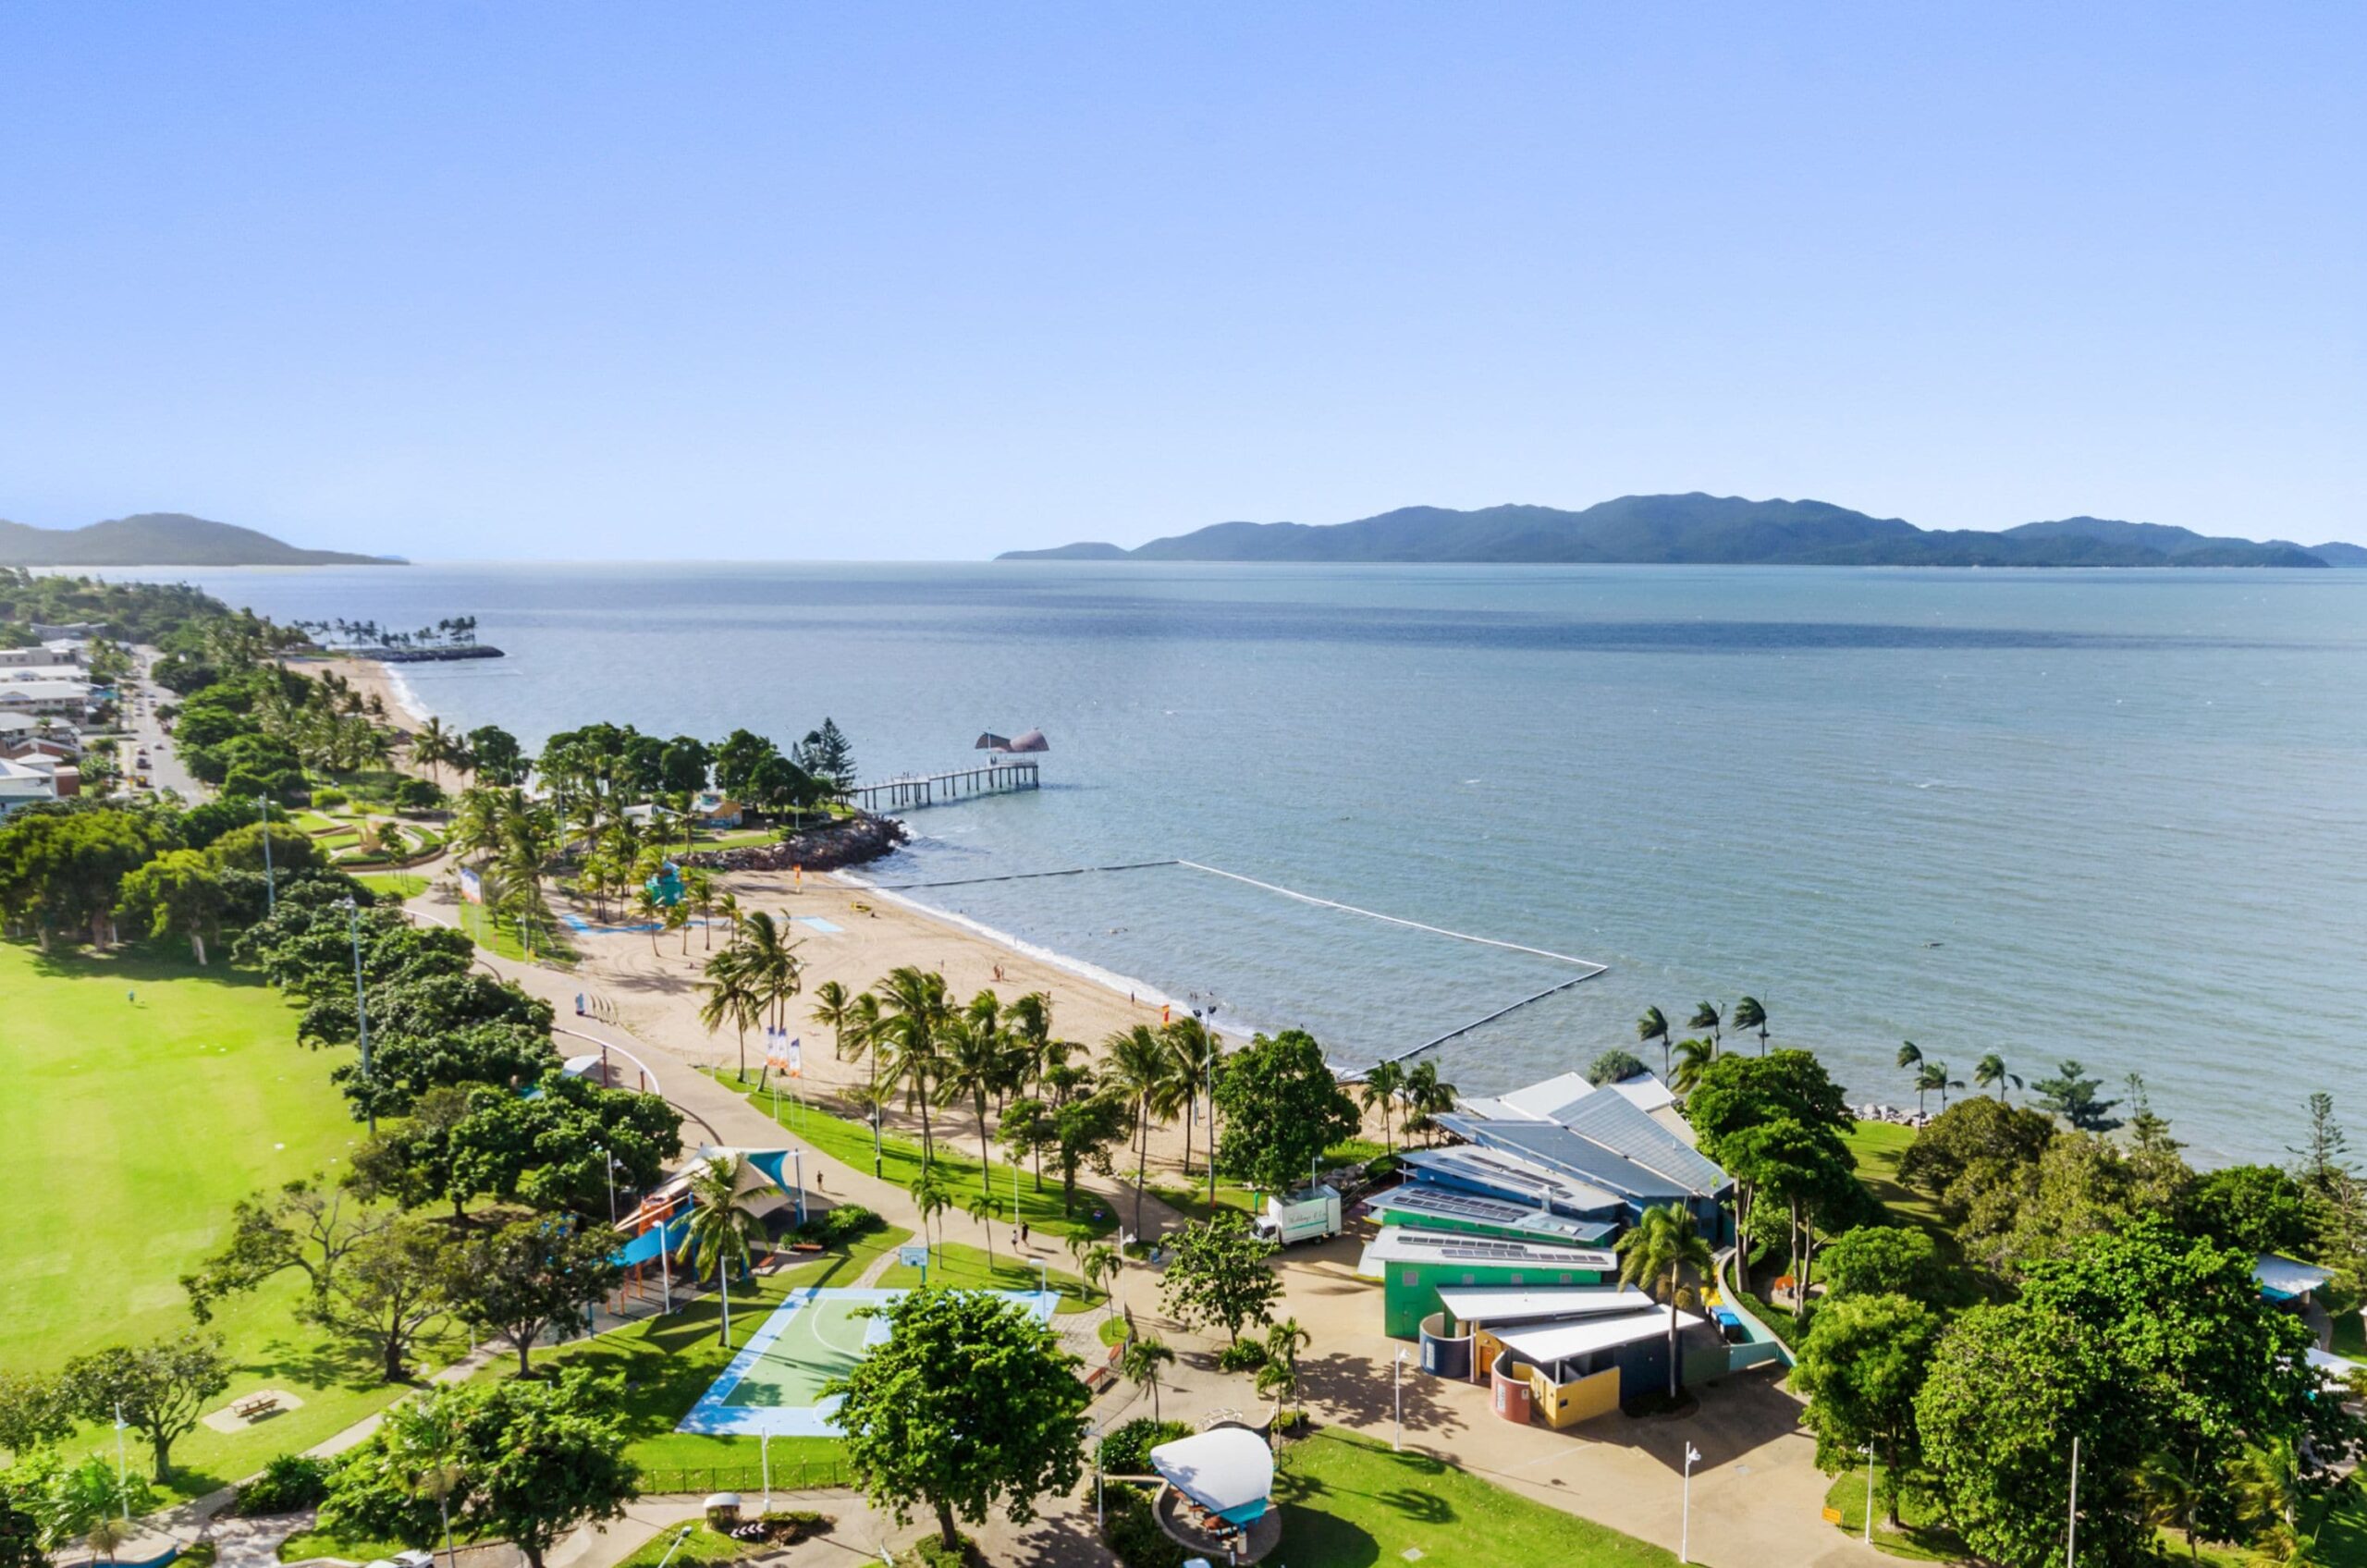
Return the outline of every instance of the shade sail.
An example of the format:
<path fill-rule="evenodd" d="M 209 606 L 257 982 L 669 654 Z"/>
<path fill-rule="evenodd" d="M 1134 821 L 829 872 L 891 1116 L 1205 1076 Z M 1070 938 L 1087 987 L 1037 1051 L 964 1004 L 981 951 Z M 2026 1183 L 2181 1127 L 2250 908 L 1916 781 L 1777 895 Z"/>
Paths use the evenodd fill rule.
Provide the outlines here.
<path fill-rule="evenodd" d="M 1156 1472 L 1171 1486 L 1202 1507 L 1233 1524 L 1245 1524 L 1262 1515 L 1269 1508 L 1274 1471 L 1272 1453 L 1265 1439 L 1251 1430 L 1236 1427 L 1221 1427 L 1153 1448 L 1147 1455 Z"/>

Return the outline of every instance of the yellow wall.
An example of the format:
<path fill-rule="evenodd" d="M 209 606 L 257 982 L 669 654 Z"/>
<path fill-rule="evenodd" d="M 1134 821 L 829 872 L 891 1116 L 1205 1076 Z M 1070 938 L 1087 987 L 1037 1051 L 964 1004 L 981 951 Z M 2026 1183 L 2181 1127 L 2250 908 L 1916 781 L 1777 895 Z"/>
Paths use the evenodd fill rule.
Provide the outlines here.
<path fill-rule="evenodd" d="M 1531 1370 L 1535 1413 L 1551 1427 L 1561 1429 L 1613 1411 L 1619 1406 L 1620 1372 L 1614 1367 L 1563 1384 L 1552 1384 L 1541 1370 Z"/>

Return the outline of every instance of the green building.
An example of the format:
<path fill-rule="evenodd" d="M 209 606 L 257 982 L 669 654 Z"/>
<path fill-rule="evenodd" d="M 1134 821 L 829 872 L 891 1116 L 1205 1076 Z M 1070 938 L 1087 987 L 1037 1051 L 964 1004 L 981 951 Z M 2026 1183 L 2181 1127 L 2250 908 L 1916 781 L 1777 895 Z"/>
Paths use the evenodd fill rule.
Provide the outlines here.
<path fill-rule="evenodd" d="M 1411 1229 L 1394 1224 L 1385 1226 L 1362 1253 L 1357 1274 L 1384 1282 L 1384 1332 L 1397 1338 L 1415 1339 L 1425 1317 L 1442 1310 L 1440 1288 L 1584 1286 L 1616 1282 L 1617 1261 L 1610 1252 L 1532 1240 L 1498 1239 L 1448 1231 Z"/>

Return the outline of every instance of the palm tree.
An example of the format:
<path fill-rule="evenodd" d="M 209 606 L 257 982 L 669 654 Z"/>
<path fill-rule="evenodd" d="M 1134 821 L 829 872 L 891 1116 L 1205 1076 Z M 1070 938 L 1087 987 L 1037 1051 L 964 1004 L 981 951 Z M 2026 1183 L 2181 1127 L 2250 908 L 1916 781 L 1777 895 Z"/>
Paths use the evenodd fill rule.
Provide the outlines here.
<path fill-rule="evenodd" d="M 738 1037 L 738 1082 L 745 1084 L 744 1029 L 761 1023 L 764 1018 L 766 1000 L 736 949 L 728 949 L 706 961 L 701 990 L 705 994 L 697 1017 L 711 1034 L 727 1023 L 734 1027 Z"/>
<path fill-rule="evenodd" d="M 2192 1467 L 2169 1449 L 2150 1453 L 2140 1464 L 2136 1479 L 2147 1504 L 2148 1521 L 2157 1527 L 2182 1530 L 2188 1537 L 2190 1562 L 2200 1561 L 2194 1515 L 2205 1491 Z"/>
<path fill-rule="evenodd" d="M 1138 1334 L 1126 1342 L 1119 1362 L 1121 1374 L 1138 1387 L 1147 1387 L 1153 1395 L 1155 1422 L 1160 1418 L 1159 1373 L 1161 1366 L 1174 1363 L 1175 1351 L 1156 1337 Z"/>
<path fill-rule="evenodd" d="M 1141 1236 L 1143 1198 L 1147 1177 L 1147 1131 L 1152 1119 L 1171 1095 L 1171 1056 L 1149 1024 L 1137 1024 L 1127 1030 L 1111 1034 L 1103 1044 L 1109 1059 L 1105 1081 L 1108 1087 L 1133 1105 L 1135 1112 L 1138 1157 L 1134 1235 Z"/>
<path fill-rule="evenodd" d="M 1675 1048 L 1675 1065 L 1669 1087 L 1680 1096 L 1687 1095 L 1701 1083 L 1708 1070 L 1716 1058 L 1715 1042 L 1699 1038 L 1689 1038 L 1678 1043 Z"/>
<path fill-rule="evenodd" d="M 941 1041 L 954 1013 L 942 975 L 907 964 L 895 969 L 874 987 L 879 1006 L 879 1021 L 870 1032 L 875 1049 L 885 1054 L 879 1070 L 889 1082 L 902 1086 L 908 1106 L 916 1105 L 922 1116 L 925 1169 L 933 1162 L 933 1131 L 928 1110 L 941 1068 Z"/>
<path fill-rule="evenodd" d="M 2008 1072 L 2001 1056 L 1993 1052 L 1982 1057 L 1974 1070 L 1973 1082 L 1978 1086 L 1985 1088 L 1993 1085 L 1997 1088 L 2000 1102 L 2005 1098 L 2005 1086 L 2009 1082 L 2016 1090 L 2023 1087 L 2023 1082 L 2019 1077 Z"/>
<path fill-rule="evenodd" d="M 1940 1094 L 1944 1110 L 1946 1104 L 1946 1095 L 1949 1088 L 1963 1089 L 1965 1085 L 1963 1082 L 1950 1079 L 1945 1062 L 1927 1060 L 1919 1066 L 1915 1084 L 1919 1096 L 1919 1115 L 1923 1111 L 1925 1093 L 1935 1091 Z"/>
<path fill-rule="evenodd" d="M 986 1190 L 967 1195 L 961 1206 L 964 1213 L 981 1225 L 986 1238 L 986 1246 L 989 1263 L 989 1280 L 994 1276 L 996 1266 L 992 1237 L 997 1212 L 993 1199 Z"/>
<path fill-rule="evenodd" d="M 389 1408 L 382 1421 L 383 1449 L 388 1462 L 399 1469 L 404 1488 L 415 1495 L 433 1498 L 437 1503 L 448 1563 L 456 1568 L 457 1555 L 450 1525 L 449 1499 L 467 1476 L 461 1457 L 460 1411 L 453 1395 L 442 1389 Z"/>
<path fill-rule="evenodd" d="M 114 1564 L 116 1551 L 137 1533 L 129 1521 L 115 1513 L 101 1513 L 95 1517 L 84 1532 L 83 1541 L 95 1557 L 104 1556 L 108 1563 Z"/>
<path fill-rule="evenodd" d="M 1012 1054 L 1000 1021 L 1000 998 L 990 990 L 981 990 L 963 1011 L 948 1022 L 941 1036 L 938 1081 L 940 1093 L 950 1098 L 967 1096 L 974 1109 L 981 1148 L 981 1192 L 990 1191 L 990 1144 L 988 1139 L 987 1100 L 1008 1083 L 1012 1075 Z"/>
<path fill-rule="evenodd" d="M 1424 1060 L 1408 1070 L 1402 1095 L 1408 1110 L 1401 1124 L 1410 1136 L 1417 1132 L 1428 1133 L 1435 1128 L 1435 1115 L 1453 1109 L 1459 1092 L 1455 1084 L 1441 1080 L 1435 1060 Z"/>
<path fill-rule="evenodd" d="M 910 1190 L 923 1225 L 925 1247 L 929 1243 L 929 1233 L 932 1223 L 951 1206 L 951 1198 L 946 1188 L 941 1173 L 934 1166 L 925 1162 L 922 1173 Z"/>
<path fill-rule="evenodd" d="M 430 717 L 412 738 L 410 747 L 411 760 L 416 764 L 430 766 L 432 779 L 440 785 L 440 765 L 454 760 L 459 745 L 458 736 L 446 727 L 440 717 Z"/>
<path fill-rule="evenodd" d="M 1161 1028 L 1160 1036 L 1171 1051 L 1171 1095 L 1185 1111 L 1185 1140 L 1182 1170 L 1189 1177 L 1194 1115 L 1202 1086 L 1210 1081 L 1216 1047 L 1213 1036 L 1200 1018 L 1176 1017 Z M 1213 1126 L 1211 1121 L 1210 1155 L 1213 1160 Z"/>
<path fill-rule="evenodd" d="M 1663 1080 L 1669 1076 L 1670 1069 L 1671 1028 L 1663 1013 L 1658 1007 L 1652 1006 L 1646 1009 L 1637 1023 L 1637 1035 L 1639 1042 L 1648 1045 L 1657 1041 L 1663 1053 Z"/>
<path fill-rule="evenodd" d="M 1723 1013 L 1720 1008 L 1711 1002 L 1705 1000 L 1699 1003 L 1688 1022 L 1688 1028 L 1711 1030 L 1713 1053 L 1722 1044 Z"/>
<path fill-rule="evenodd" d="M 683 1243 L 684 1250 L 702 1262 L 710 1258 L 715 1262 L 721 1305 L 720 1342 L 729 1346 L 729 1270 L 735 1263 L 744 1276 L 750 1267 L 752 1241 L 762 1239 L 762 1224 L 739 1191 L 743 1158 L 737 1154 L 709 1158 L 693 1177 L 689 1190 L 692 1210 Z"/>
<path fill-rule="evenodd" d="M 1294 1400 L 1298 1388 L 1298 1355 L 1311 1341 L 1311 1335 L 1293 1317 L 1269 1326 L 1265 1340 L 1267 1356 L 1255 1379 L 1257 1391 L 1275 1400 L 1276 1414 Z"/>
<path fill-rule="evenodd" d="M 1715 1264 L 1709 1243 L 1697 1233 L 1692 1215 L 1677 1204 L 1646 1209 L 1637 1224 L 1614 1243 L 1621 1259 L 1620 1284 L 1641 1284 L 1647 1291 L 1662 1296 L 1669 1307 L 1668 1341 L 1669 1396 L 1674 1401 L 1679 1389 L 1677 1292 L 1686 1270 L 1706 1276 Z"/>
<path fill-rule="evenodd" d="M 1768 1052 L 1768 1018 L 1762 1004 L 1755 997 L 1744 996 L 1735 1004 L 1732 1020 L 1740 1031 L 1756 1031 L 1759 1035 L 1762 1056 Z"/>
<path fill-rule="evenodd" d="M 1394 1060 L 1385 1060 L 1376 1064 L 1365 1073 L 1362 1090 L 1363 1104 L 1367 1110 L 1379 1109 L 1384 1126 L 1385 1145 L 1389 1153 L 1393 1154 L 1390 1116 L 1394 1100 L 1404 1087 L 1406 1075 L 1402 1063 Z"/>
<path fill-rule="evenodd" d="M 1105 1243 L 1094 1242 L 1082 1231 L 1071 1237 L 1071 1252 L 1078 1266 L 1080 1276 L 1089 1287 L 1104 1294 L 1106 1305 L 1114 1310 L 1116 1303 L 1112 1286 L 1122 1273 L 1123 1260 L 1118 1250 Z"/>
<path fill-rule="evenodd" d="M 658 952 L 657 940 L 659 931 L 663 928 L 665 910 L 656 891 L 644 884 L 635 891 L 635 912 L 647 925 L 651 935 L 653 956 Z"/>
<path fill-rule="evenodd" d="M 1912 1040 L 1903 1042 L 1895 1057 L 1895 1064 L 1902 1071 L 1910 1069 L 1920 1063 L 1923 1059 L 1920 1049 Z"/>
<path fill-rule="evenodd" d="M 779 1031 L 786 1028 L 788 1000 L 802 991 L 803 962 L 797 955 L 798 942 L 792 939 L 791 928 L 786 920 L 778 921 L 768 912 L 755 912 L 742 918 L 739 959 L 745 966 L 753 987 L 763 999 L 771 1027 Z"/>

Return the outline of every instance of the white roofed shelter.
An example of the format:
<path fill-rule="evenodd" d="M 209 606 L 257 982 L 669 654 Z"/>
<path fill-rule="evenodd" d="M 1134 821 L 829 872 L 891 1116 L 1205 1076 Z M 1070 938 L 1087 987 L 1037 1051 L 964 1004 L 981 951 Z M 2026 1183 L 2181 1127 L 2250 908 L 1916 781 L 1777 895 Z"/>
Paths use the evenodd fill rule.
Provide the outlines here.
<path fill-rule="evenodd" d="M 1270 1446 L 1263 1434 L 1238 1424 L 1227 1423 L 1151 1449 L 1147 1459 L 1164 1484 L 1155 1509 L 1163 1531 L 1188 1550 L 1208 1555 L 1223 1554 L 1238 1562 L 1255 1562 L 1280 1541 L 1280 1516 L 1270 1507 L 1275 1467 Z"/>

